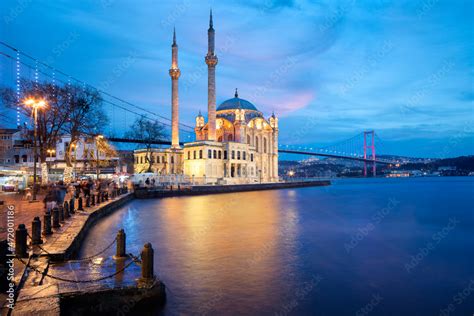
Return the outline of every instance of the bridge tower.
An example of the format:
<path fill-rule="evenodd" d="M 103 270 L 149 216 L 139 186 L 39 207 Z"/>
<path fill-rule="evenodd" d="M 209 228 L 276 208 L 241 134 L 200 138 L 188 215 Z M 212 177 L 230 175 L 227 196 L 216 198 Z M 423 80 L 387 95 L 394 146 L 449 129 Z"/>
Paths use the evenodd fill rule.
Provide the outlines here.
<path fill-rule="evenodd" d="M 376 161 L 375 146 L 375 134 L 374 130 L 370 130 L 372 131 L 364 131 L 364 148 L 363 146 L 364 154 L 364 159 L 367 159 L 367 149 L 371 149 L 371 160 L 373 160 L 372 165 L 372 171 L 374 178 L 376 175 L 376 164 L 375 159 Z M 364 175 L 366 178 L 367 174 L 367 161 L 364 161 Z M 369 142 L 367 140 L 369 137 Z M 368 143 L 370 142 L 370 146 Z"/>

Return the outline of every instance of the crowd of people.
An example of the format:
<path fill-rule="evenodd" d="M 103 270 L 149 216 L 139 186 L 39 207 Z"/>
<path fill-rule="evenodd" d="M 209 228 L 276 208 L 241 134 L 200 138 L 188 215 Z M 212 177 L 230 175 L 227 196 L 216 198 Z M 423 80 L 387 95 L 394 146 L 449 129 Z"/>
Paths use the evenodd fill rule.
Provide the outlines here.
<path fill-rule="evenodd" d="M 63 205 L 65 201 L 76 200 L 80 197 L 85 201 L 86 199 L 90 198 L 94 195 L 96 198 L 105 194 L 112 197 L 114 191 L 115 191 L 119 188 L 119 184 L 117 182 L 110 180 L 94 180 L 90 179 L 88 180 L 79 180 L 66 185 L 61 181 L 49 185 L 43 202 L 44 202 L 45 211 L 49 212 L 56 207 Z"/>

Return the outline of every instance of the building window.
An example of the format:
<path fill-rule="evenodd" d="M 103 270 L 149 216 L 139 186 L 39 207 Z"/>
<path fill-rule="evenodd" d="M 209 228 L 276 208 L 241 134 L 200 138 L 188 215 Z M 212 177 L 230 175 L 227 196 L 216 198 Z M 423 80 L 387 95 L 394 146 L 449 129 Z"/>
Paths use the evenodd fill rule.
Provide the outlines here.
<path fill-rule="evenodd" d="M 171 163 L 174 164 L 174 156 L 171 156 Z"/>
<path fill-rule="evenodd" d="M 194 149 L 193 154 L 193 159 L 196 159 L 196 152 Z"/>
<path fill-rule="evenodd" d="M 250 155 L 251 162 L 255 161 L 254 160 L 254 156 L 252 152 Z"/>
<path fill-rule="evenodd" d="M 224 159 L 227 159 L 227 152 L 228 151 L 224 150 L 224 154 L 223 155 Z"/>
<path fill-rule="evenodd" d="M 239 151 L 237 151 L 237 159 L 240 160 L 241 156 L 241 152 Z"/>
<path fill-rule="evenodd" d="M 15 155 L 14 157 L 15 161 L 15 163 L 19 163 L 20 161 L 20 156 L 19 155 Z"/>
<path fill-rule="evenodd" d="M 203 151 L 201 150 L 199 150 L 199 159 L 202 159 L 203 157 Z"/>
<path fill-rule="evenodd" d="M 221 159 L 222 157 L 222 153 L 219 149 L 218 154 L 218 158 Z"/>
<path fill-rule="evenodd" d="M 141 156 L 140 159 L 140 163 L 143 164 L 143 156 Z"/>
<path fill-rule="evenodd" d="M 245 151 L 241 154 L 243 154 L 243 160 L 246 160 L 246 152 Z"/>
<path fill-rule="evenodd" d="M 247 144 L 251 145 L 250 144 L 251 142 L 251 138 L 250 135 L 247 135 Z"/>
<path fill-rule="evenodd" d="M 233 139 L 233 137 L 231 133 L 230 135 L 228 135 L 227 139 L 228 141 L 232 141 Z"/>
<path fill-rule="evenodd" d="M 236 151 L 232 150 L 231 155 L 231 159 L 235 159 L 235 152 Z"/>
<path fill-rule="evenodd" d="M 218 142 L 222 142 L 222 136 L 219 136 L 218 138 Z"/>
<path fill-rule="evenodd" d="M 258 153 L 259 149 L 259 146 L 258 137 L 255 137 L 255 144 L 256 150 Z"/>
<path fill-rule="evenodd" d="M 263 139 L 264 143 L 263 141 L 264 148 L 262 149 L 264 149 L 264 153 L 267 153 L 267 139 L 265 138 Z"/>
<path fill-rule="evenodd" d="M 187 159 L 190 160 L 190 156 L 191 152 L 189 150 L 188 152 Z"/>
<path fill-rule="evenodd" d="M 213 150 L 213 158 L 216 159 L 217 159 L 217 151 L 215 150 Z"/>
<path fill-rule="evenodd" d="M 162 163 L 166 163 L 166 161 L 165 156 L 162 156 Z"/>
<path fill-rule="evenodd" d="M 211 159 L 212 157 L 212 152 L 209 148 L 208 153 L 208 158 Z"/>

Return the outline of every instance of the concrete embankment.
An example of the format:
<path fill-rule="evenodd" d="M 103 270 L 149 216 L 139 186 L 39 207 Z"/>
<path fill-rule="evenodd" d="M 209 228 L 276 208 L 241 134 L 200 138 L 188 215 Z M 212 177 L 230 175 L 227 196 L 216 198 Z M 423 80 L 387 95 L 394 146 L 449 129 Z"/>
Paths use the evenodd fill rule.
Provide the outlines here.
<path fill-rule="evenodd" d="M 21 288 L 16 290 L 19 295 L 12 315 L 67 315 L 126 314 L 140 310 L 150 302 L 154 305 L 164 303 L 166 299 L 165 285 L 153 276 L 153 251 L 151 245 L 147 244 L 141 254 L 126 255 L 125 250 L 125 244 L 119 248 L 119 235 L 106 247 L 100 252 L 87 258 L 77 259 L 77 253 L 90 228 L 101 218 L 111 213 L 132 199 L 134 194 L 124 194 L 93 207 L 87 207 L 82 211 L 77 211 L 69 218 L 61 222 L 61 227 L 53 230 L 53 234 L 43 238 L 43 245 L 30 245 L 30 249 L 27 257 L 15 259 L 15 267 L 22 268 L 23 272 L 17 274 L 15 278 L 15 284 L 24 284 Z M 112 257 L 111 253 L 119 254 L 119 249 L 123 249 L 123 253 L 118 257 Z M 8 310 L 5 305 L 2 309 L 2 314 Z M 113 245 L 118 245 L 115 253 Z M 143 255 L 146 248 L 147 256 Z"/>
<path fill-rule="evenodd" d="M 202 195 L 209 194 L 230 193 L 250 191 L 269 190 L 304 187 L 323 186 L 327 186 L 332 183 L 328 180 L 316 180 L 312 181 L 285 182 L 271 183 L 224 185 L 207 185 L 191 186 L 193 187 L 178 190 L 178 187 L 174 187 L 173 190 L 164 190 L 144 188 L 134 190 L 136 198 L 155 198 L 164 197 L 185 196 Z"/>

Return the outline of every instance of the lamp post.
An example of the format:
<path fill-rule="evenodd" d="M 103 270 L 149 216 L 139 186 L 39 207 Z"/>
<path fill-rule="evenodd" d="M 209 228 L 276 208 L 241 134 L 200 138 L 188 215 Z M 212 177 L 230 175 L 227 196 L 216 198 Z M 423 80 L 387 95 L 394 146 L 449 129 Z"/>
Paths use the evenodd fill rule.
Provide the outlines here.
<path fill-rule="evenodd" d="M 103 135 L 97 135 L 95 138 L 96 156 L 96 173 L 97 181 L 99 178 L 100 171 L 99 168 L 99 150 L 98 141 L 99 139 L 103 139 Z"/>
<path fill-rule="evenodd" d="M 37 119 L 38 109 L 45 108 L 47 105 L 46 101 L 42 99 L 37 100 L 32 98 L 29 98 L 24 101 L 24 104 L 27 106 L 32 107 L 33 111 L 34 123 L 34 144 L 33 148 L 34 153 L 33 180 L 33 186 L 32 201 L 36 201 L 36 190 L 37 166 L 36 168 L 37 160 Z"/>

